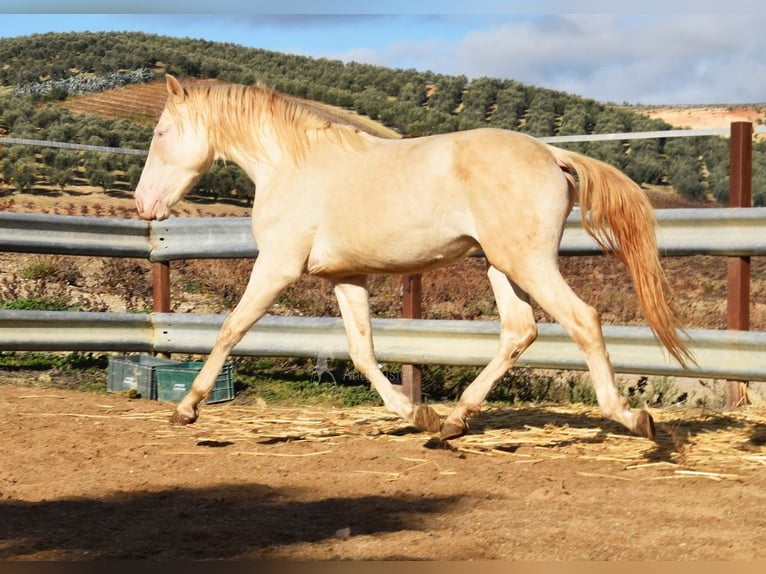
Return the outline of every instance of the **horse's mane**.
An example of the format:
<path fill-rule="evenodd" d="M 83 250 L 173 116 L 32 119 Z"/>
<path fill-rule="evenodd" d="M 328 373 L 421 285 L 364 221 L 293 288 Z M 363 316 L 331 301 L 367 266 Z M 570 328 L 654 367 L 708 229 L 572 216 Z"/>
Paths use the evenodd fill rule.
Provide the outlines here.
<path fill-rule="evenodd" d="M 300 162 L 312 144 L 323 137 L 346 148 L 361 150 L 365 148 L 365 139 L 359 129 L 330 118 L 317 107 L 303 105 L 297 100 L 261 85 L 249 86 L 232 84 L 185 87 L 186 99 L 195 118 L 207 126 L 214 150 L 227 150 L 234 144 L 262 159 L 266 159 L 267 151 L 263 138 L 270 128 L 278 146 L 296 163 Z M 173 99 L 169 98 L 167 105 L 170 112 L 176 115 Z"/>

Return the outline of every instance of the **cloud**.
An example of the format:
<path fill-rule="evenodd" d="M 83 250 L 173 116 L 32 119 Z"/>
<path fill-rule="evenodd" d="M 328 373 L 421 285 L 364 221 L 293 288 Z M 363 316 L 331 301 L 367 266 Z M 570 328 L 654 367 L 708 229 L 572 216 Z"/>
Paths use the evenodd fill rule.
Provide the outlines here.
<path fill-rule="evenodd" d="M 709 103 L 753 103 L 766 101 L 766 33 L 766 16 L 749 14 L 711 14 L 613 15 L 576 14 L 572 15 L 543 15 L 521 18 L 498 18 L 494 23 L 465 33 L 456 41 L 434 38 L 393 42 L 378 50 L 357 50 L 333 56 L 346 61 L 353 60 L 401 68 L 413 68 L 473 78 L 484 76 L 503 78 L 589 97 L 603 102 L 656 104 Z"/>
<path fill-rule="evenodd" d="M 705 103 L 717 101 L 733 103 L 743 99 L 750 102 L 766 100 L 764 77 L 755 75 L 763 67 L 761 55 L 766 52 L 762 31 L 766 20 L 762 17 L 739 15 L 671 15 L 648 17 L 574 15 L 570 16 L 548 16 L 532 20 L 506 22 L 492 30 L 476 31 L 467 35 L 455 47 L 455 68 L 468 71 L 469 76 L 497 76 L 580 94 L 604 101 L 656 103 Z"/>

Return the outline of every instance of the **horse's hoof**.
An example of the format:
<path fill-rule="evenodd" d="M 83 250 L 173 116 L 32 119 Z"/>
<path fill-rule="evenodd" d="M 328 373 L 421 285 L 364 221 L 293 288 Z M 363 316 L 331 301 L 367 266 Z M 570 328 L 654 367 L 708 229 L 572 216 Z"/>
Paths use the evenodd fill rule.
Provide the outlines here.
<path fill-rule="evenodd" d="M 418 430 L 433 433 L 438 432 L 440 427 L 440 417 L 433 408 L 425 405 L 417 405 L 414 410 L 413 423 Z"/>
<path fill-rule="evenodd" d="M 189 424 L 193 424 L 196 420 L 197 416 L 190 417 L 182 414 L 176 409 L 171 416 L 169 420 L 170 424 L 184 426 Z"/>
<path fill-rule="evenodd" d="M 440 438 L 444 441 L 461 437 L 466 434 L 468 430 L 468 426 L 466 422 L 462 420 L 457 421 L 445 421 L 441 428 Z"/>
<path fill-rule="evenodd" d="M 639 411 L 635 429 L 635 434 L 646 438 L 650 440 L 655 440 L 655 425 L 652 417 L 647 410 L 644 410 Z"/>

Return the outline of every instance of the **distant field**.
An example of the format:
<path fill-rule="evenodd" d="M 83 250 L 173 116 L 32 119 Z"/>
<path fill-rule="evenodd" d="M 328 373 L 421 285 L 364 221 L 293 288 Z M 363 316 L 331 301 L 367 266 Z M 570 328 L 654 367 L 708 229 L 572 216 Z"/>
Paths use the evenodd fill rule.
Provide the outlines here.
<path fill-rule="evenodd" d="M 61 105 L 75 113 L 89 113 L 112 119 L 124 118 L 147 125 L 154 125 L 164 106 L 166 98 L 165 79 L 159 79 L 155 81 L 141 84 L 134 84 L 99 93 L 67 98 Z M 366 117 L 358 115 L 352 111 L 312 101 L 290 96 L 291 99 L 313 109 L 320 110 L 334 120 L 353 125 L 364 131 L 383 137 L 394 138 L 401 137 L 398 133 Z M 185 85 L 208 85 L 225 83 L 214 79 L 198 80 L 183 80 Z"/>
<path fill-rule="evenodd" d="M 157 119 L 163 108 L 165 101 L 164 81 L 159 80 L 154 82 L 131 85 L 99 93 L 69 97 L 61 105 L 75 113 L 88 113 L 111 119 L 120 119 L 125 118 L 143 124 L 152 125 Z"/>
<path fill-rule="evenodd" d="M 728 128 L 732 122 L 745 121 L 757 124 L 766 122 L 766 105 L 740 106 L 674 106 L 639 109 L 637 111 L 654 119 L 660 119 L 677 128 L 705 129 Z"/>

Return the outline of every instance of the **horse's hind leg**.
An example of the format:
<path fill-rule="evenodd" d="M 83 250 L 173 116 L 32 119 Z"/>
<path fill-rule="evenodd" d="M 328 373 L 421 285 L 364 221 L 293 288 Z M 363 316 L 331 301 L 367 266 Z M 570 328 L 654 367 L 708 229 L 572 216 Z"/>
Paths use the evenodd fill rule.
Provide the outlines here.
<path fill-rule="evenodd" d="M 213 389 L 219 373 L 231 351 L 257 320 L 261 318 L 284 288 L 301 275 L 300 267 L 295 266 L 295 270 L 290 272 L 290 266 L 283 261 L 270 262 L 266 256 L 262 255 L 255 262 L 246 288 L 239 302 L 226 319 L 218 334 L 213 348 L 203 367 L 196 377 L 190 390 L 177 406 L 171 418 L 171 422 L 179 424 L 193 423 L 198 417 L 198 405 Z"/>
<path fill-rule="evenodd" d="M 564 327 L 584 354 L 590 371 L 600 408 L 604 415 L 622 424 L 638 436 L 654 439 L 654 425 L 651 415 L 645 410 L 631 411 L 626 398 L 621 395 L 615 385 L 613 369 L 607 353 L 598 312 L 579 298 L 565 281 L 556 265 L 554 260 L 537 263 L 519 275 L 519 280 L 532 298 L 558 322 Z"/>
<path fill-rule="evenodd" d="M 375 358 L 369 309 L 369 297 L 364 276 L 345 279 L 341 282 L 336 283 L 334 289 L 339 305 L 347 335 L 350 355 L 356 369 L 367 378 L 380 395 L 387 409 L 413 424 L 421 430 L 431 432 L 439 431 L 439 417 L 432 408 L 424 405 L 415 405 L 403 394 L 394 389 L 387 377 L 383 374 Z"/>
<path fill-rule="evenodd" d="M 488 276 L 492 286 L 501 320 L 500 347 L 498 353 L 471 384 L 463 392 L 457 405 L 445 420 L 441 428 L 441 439 L 446 440 L 463 435 L 467 430 L 466 418 L 471 414 L 479 411 L 480 406 L 499 379 L 504 375 L 522 353 L 537 338 L 537 330 L 532 309 L 526 293 L 510 282 L 506 275 L 494 267 L 489 267 Z"/>

